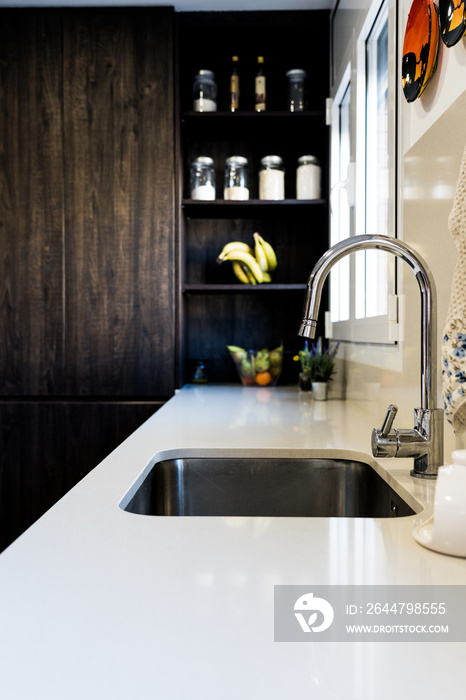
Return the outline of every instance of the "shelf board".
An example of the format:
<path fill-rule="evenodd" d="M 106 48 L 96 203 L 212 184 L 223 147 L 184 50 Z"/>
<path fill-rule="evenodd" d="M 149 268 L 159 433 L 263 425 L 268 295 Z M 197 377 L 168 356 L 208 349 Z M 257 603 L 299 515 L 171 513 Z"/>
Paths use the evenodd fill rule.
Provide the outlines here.
<path fill-rule="evenodd" d="M 203 218 L 256 217 L 260 217 L 269 214 L 278 214 L 280 210 L 287 215 L 299 212 L 306 208 L 317 207 L 317 208 L 326 206 L 327 200 L 322 199 L 314 200 L 305 200 L 287 199 L 279 201 L 251 199 L 243 201 L 229 200 L 225 200 L 219 199 L 210 201 L 200 200 L 184 199 L 181 204 L 185 214 L 188 218 Z"/>
<path fill-rule="evenodd" d="M 326 136 L 329 127 L 325 123 L 325 115 L 323 110 L 292 113 L 287 111 L 251 112 L 244 111 L 232 113 L 227 111 L 209 112 L 184 112 L 181 117 L 181 127 L 183 131 L 183 140 L 196 142 L 208 140 L 210 142 L 216 141 L 227 142 L 242 140 L 258 142 L 273 140 L 273 134 L 286 135 L 287 141 L 297 147 L 303 144 L 303 138 L 307 143 L 311 133 L 315 142 L 320 143 Z"/>
<path fill-rule="evenodd" d="M 182 290 L 184 294 L 234 294 L 238 293 L 243 294 L 249 294 L 281 292 L 293 292 L 297 291 L 304 292 L 308 286 L 304 283 L 288 284 L 280 284 L 268 283 L 253 285 L 249 285 L 238 283 L 232 284 L 187 284 L 183 285 Z"/>
<path fill-rule="evenodd" d="M 324 110 L 310 110 L 301 112 L 277 111 L 266 110 L 262 112 L 248 111 L 239 111 L 235 112 L 225 111 L 203 112 L 189 111 L 183 113 L 181 117 L 181 121 L 190 120 L 212 120 L 223 119 L 239 120 L 246 119 L 251 120 L 285 119 L 324 118 Z"/>

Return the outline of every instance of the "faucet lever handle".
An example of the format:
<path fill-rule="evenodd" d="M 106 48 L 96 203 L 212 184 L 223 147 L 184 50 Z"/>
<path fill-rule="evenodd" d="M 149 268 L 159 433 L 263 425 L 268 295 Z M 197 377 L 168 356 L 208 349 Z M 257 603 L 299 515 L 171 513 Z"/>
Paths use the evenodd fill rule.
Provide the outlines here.
<path fill-rule="evenodd" d="M 380 433 L 380 437 L 386 438 L 390 432 L 394 422 L 396 415 L 398 411 L 398 407 L 391 403 L 388 407 L 382 426 Z"/>
<path fill-rule="evenodd" d="M 398 433 L 391 433 L 391 431 L 398 409 L 397 405 L 390 404 L 387 410 L 381 429 L 374 428 L 372 432 L 372 452 L 375 457 L 396 457 L 398 449 Z"/>

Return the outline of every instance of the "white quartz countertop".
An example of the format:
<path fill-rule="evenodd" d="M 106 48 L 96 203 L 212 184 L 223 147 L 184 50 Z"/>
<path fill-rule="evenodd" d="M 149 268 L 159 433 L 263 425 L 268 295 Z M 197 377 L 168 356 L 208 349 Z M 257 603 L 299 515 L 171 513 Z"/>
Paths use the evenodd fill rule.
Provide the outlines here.
<path fill-rule="evenodd" d="M 185 387 L 98 466 L 0 556 L 0 696 L 6 700 L 48 700 L 153 698 L 187 700 L 312 698 L 318 700 L 412 700 L 462 697 L 466 676 L 466 643 L 362 642 L 274 643 L 274 586 L 279 584 L 312 585 L 466 585 L 466 559 L 440 555 L 415 543 L 412 530 L 430 515 L 435 484 L 410 477 L 411 460 L 373 460 L 370 448 L 371 429 L 381 421 L 370 405 L 338 401 L 316 402 L 299 394 L 295 387 L 270 389 L 207 385 Z M 141 516 L 125 512 L 119 504 L 153 463 L 164 457 L 204 453 L 209 449 L 222 454 L 348 456 L 370 463 L 420 511 L 412 517 L 383 519 L 347 518 L 174 517 Z"/>

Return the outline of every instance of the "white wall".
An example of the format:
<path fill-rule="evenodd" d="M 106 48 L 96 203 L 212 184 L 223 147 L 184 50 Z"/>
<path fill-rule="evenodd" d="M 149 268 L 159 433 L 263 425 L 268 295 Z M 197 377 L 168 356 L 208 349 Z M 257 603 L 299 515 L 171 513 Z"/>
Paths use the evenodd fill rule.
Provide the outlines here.
<path fill-rule="evenodd" d="M 440 358 L 442 332 L 446 322 L 453 273 L 456 260 L 456 248 L 448 229 L 448 216 L 451 209 L 466 137 L 466 132 L 464 116 L 466 112 L 466 90 L 452 103 L 446 106 L 429 128 L 421 129 L 427 118 L 421 124 L 416 121 L 414 113 L 408 116 L 420 135 L 405 153 L 403 160 L 403 239 L 421 252 L 431 269 L 436 283 L 438 300 L 438 345 Z M 410 375 L 409 349 L 415 341 L 412 331 L 414 320 L 411 314 L 407 313 L 405 323 L 405 346 L 403 352 L 403 379 Z M 466 436 L 456 439 L 450 426 L 446 422 L 445 456 L 448 460 L 452 450 L 463 446 Z M 404 277 L 404 292 L 406 296 L 413 294 L 412 283 L 406 279 L 409 272 Z M 441 388 L 441 370 L 439 365 L 437 374 L 439 378 L 439 395 Z M 442 96 L 438 96 L 439 104 Z"/>
<path fill-rule="evenodd" d="M 450 286 L 456 259 L 456 249 L 448 230 L 448 215 L 451 208 L 466 136 L 466 38 L 450 50 L 441 44 L 437 71 L 421 98 L 409 105 L 404 98 L 400 81 L 397 113 L 399 141 L 398 190 L 399 199 L 398 235 L 420 253 L 432 271 L 436 283 L 438 300 L 438 352 L 440 358 L 442 331 L 445 323 L 450 295 Z M 413 273 L 401 262 L 399 269 L 401 298 L 401 340 L 397 347 L 344 344 L 346 397 L 374 403 L 373 410 L 380 423 L 389 402 L 397 403 L 400 409 L 396 424 L 400 427 L 412 427 L 414 407 L 419 406 L 420 392 L 420 294 Z M 335 17 L 335 80 L 333 88 L 337 88 L 339 72 L 344 70 L 350 58 L 355 59 L 354 43 L 367 11 L 367 0 L 344 0 Z M 399 2 L 397 68 L 401 76 L 401 55 L 405 28 L 411 0 Z M 450 426 L 445 424 L 445 458 L 448 462 L 452 450 L 466 445 L 466 437 L 456 439 Z M 439 386 L 438 394 L 439 406 L 444 406 L 441 394 L 441 372 L 439 363 L 437 371 Z"/>
<path fill-rule="evenodd" d="M 453 47 L 448 48 L 440 41 L 437 69 L 424 92 L 414 103 L 408 104 L 403 98 L 402 105 L 402 129 L 401 133 L 403 154 L 407 152 L 460 96 L 466 88 L 466 37 Z M 399 34 L 400 47 L 402 51 L 404 33 L 411 0 L 404 0 L 400 3 Z M 460 130 L 458 137 L 464 141 L 466 134 L 466 124 Z"/>

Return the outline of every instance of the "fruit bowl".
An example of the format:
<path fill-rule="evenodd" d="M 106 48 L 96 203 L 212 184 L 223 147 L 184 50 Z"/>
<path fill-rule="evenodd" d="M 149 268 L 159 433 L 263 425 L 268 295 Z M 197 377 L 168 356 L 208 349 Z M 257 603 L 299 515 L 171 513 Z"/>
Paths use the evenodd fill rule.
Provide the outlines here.
<path fill-rule="evenodd" d="M 230 355 L 234 362 L 241 381 L 244 386 L 273 386 L 276 384 L 281 372 L 283 363 L 283 344 L 272 350 L 265 348 L 258 350 L 246 350 L 238 346 L 229 345 L 228 348 Z"/>

